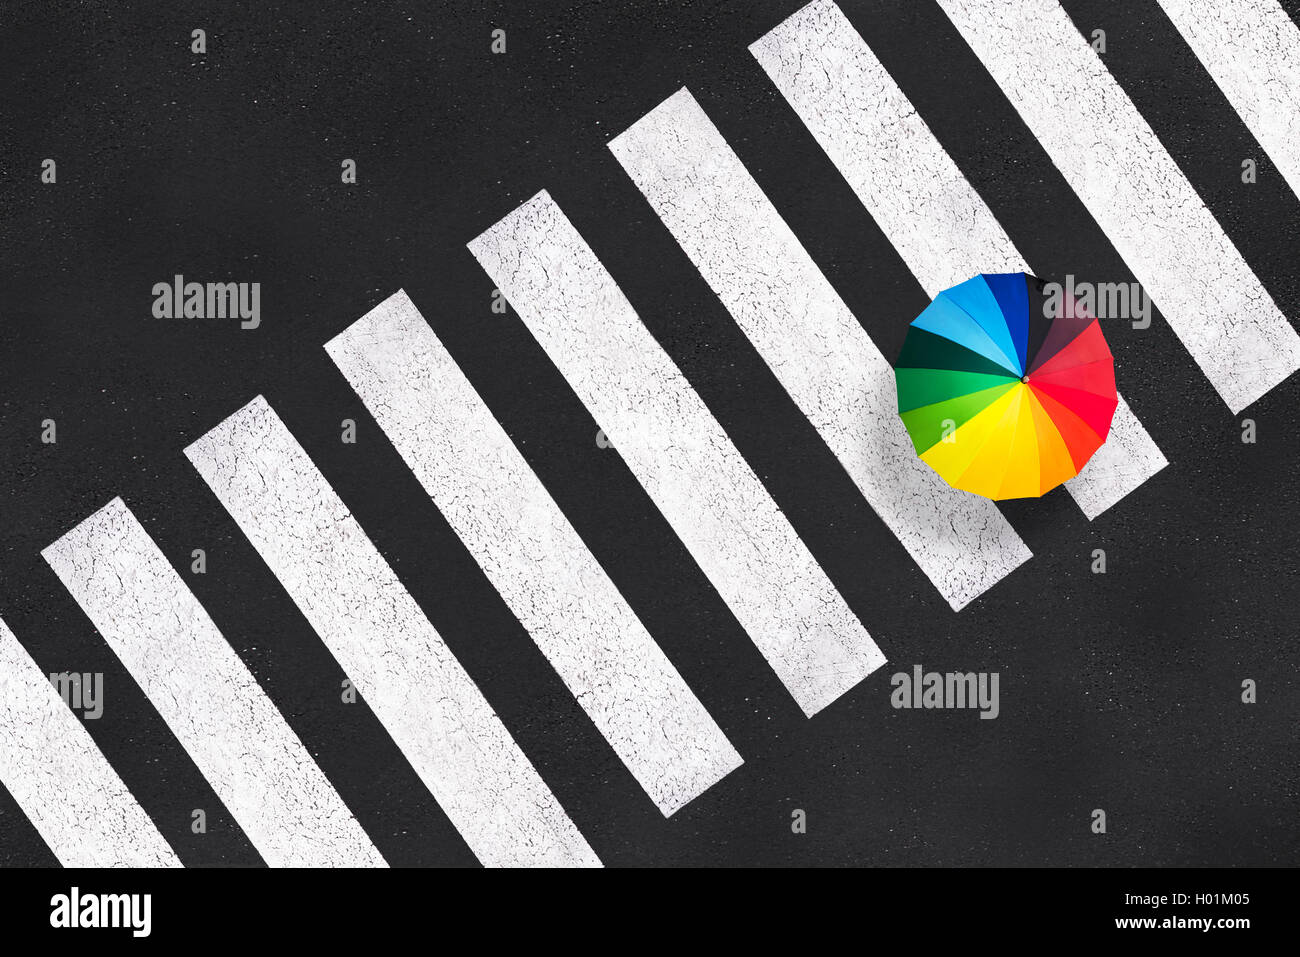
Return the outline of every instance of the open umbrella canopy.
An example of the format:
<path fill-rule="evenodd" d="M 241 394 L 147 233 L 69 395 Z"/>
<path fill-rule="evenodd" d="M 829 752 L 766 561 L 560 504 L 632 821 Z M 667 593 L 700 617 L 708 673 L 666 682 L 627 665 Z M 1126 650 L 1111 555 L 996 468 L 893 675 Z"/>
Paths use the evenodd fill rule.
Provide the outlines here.
<path fill-rule="evenodd" d="M 1038 497 L 1077 474 L 1105 440 L 1118 402 L 1111 354 L 1096 318 L 1064 295 L 1046 296 L 1043 281 L 1023 273 L 980 275 L 944 291 L 912 322 L 895 370 L 900 415 L 919 455 L 951 486 L 993 499 Z"/>

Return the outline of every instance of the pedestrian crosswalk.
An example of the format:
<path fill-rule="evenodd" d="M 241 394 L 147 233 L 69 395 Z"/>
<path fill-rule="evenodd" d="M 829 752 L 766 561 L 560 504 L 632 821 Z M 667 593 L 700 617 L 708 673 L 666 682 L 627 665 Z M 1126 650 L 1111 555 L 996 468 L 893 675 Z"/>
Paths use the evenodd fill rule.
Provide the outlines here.
<path fill-rule="evenodd" d="M 121 499 L 115 499 L 43 551 L 43 556 L 153 704 L 268 864 L 283 866 L 384 866 L 383 859 L 310 755 L 186 585 Z"/>
<path fill-rule="evenodd" d="M 325 347 L 477 561 L 616 752 L 665 815 L 672 814 L 742 763 L 739 755 L 671 664 L 589 551 L 427 323 L 403 292 L 386 300 Z"/>
<path fill-rule="evenodd" d="M 614 754 L 664 818 L 726 785 L 745 759 L 646 625 L 461 368 L 453 349 L 399 290 L 322 346 L 429 497 L 411 508 L 437 508 Z M 604 262 L 545 189 L 467 242 L 469 250 L 600 429 L 801 712 L 812 719 L 884 665 L 891 635 L 873 636 L 835 584 L 693 383 L 651 333 Z M 955 613 L 1033 559 L 1017 531 L 994 503 L 951 489 L 917 458 L 898 417 L 891 364 L 696 97 L 682 87 L 610 141 L 611 154 L 866 501 Z M 487 866 L 601 866 L 590 840 L 320 468 L 261 395 L 187 446 L 183 453 L 287 593 L 476 857 Z M 1228 407 L 1237 413 L 1300 368 L 1300 338 L 1132 102 L 1055 0 L 936 0 L 1127 264 Z M 276 866 L 386 866 L 380 851 L 262 687 L 128 506 L 117 497 L 41 552 L 266 862 Z M 1000 222 L 840 6 L 814 0 L 753 42 L 748 52 L 860 201 L 922 289 L 930 296 L 979 272 L 1035 270 Z M 0 620 L 0 780 L 64 865 L 176 866 L 181 860 L 15 636 Z M 1293 131 L 1299 32 L 1272 0 L 1226 0 L 1223 5 L 1157 0 L 1294 190 L 1300 167 Z M 1066 489 L 1089 520 L 1120 507 L 1168 463 L 1155 440 L 1121 397 L 1108 442 Z"/>
<path fill-rule="evenodd" d="M 0 741 L 0 783 L 8 790 L 64 867 L 180 867 L 179 859 L 70 709 L 6 625 L 0 620 Z"/>
<path fill-rule="evenodd" d="M 1300 31 L 1276 0 L 1216 0 L 1212 4 L 1193 0 L 1158 0 L 1159 4 L 1245 124 L 1284 177 L 1293 192 L 1300 196 Z"/>
<path fill-rule="evenodd" d="M 831 0 L 814 0 L 756 42 L 749 49 L 879 225 L 927 294 L 932 297 L 978 273 L 1034 272 L 996 218 L 843 12 Z M 1107 443 L 1065 487 L 1090 520 L 1111 507 L 1168 463 L 1121 395 Z"/>
<path fill-rule="evenodd" d="M 596 856 L 491 707 L 344 504 L 267 402 L 260 396 L 185 449 L 188 458 L 266 562 L 480 860 L 487 865 L 600 865 Z"/>
<path fill-rule="evenodd" d="M 1029 550 L 992 502 L 952 489 L 918 457 L 898 416 L 892 365 L 876 347 L 689 92 L 682 89 L 609 144 L 613 152 L 869 502 L 954 609 L 960 609 L 1029 558 Z"/>
<path fill-rule="evenodd" d="M 1231 411 L 1240 412 L 1300 368 L 1300 338 L 1114 77 L 1055 0 L 1012 0 L 994 5 L 978 0 L 937 0 L 1088 209 Z"/>
<path fill-rule="evenodd" d="M 612 277 L 552 199 L 541 192 L 471 243 L 473 252 L 573 388 L 806 715 L 815 714 L 884 663 L 883 655 L 696 392 L 639 320 Z"/>

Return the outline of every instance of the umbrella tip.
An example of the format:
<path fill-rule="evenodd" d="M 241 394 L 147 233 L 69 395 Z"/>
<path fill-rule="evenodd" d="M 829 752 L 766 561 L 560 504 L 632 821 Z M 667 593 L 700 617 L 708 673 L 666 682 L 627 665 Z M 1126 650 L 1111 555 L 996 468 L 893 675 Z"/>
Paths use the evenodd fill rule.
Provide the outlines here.
<path fill-rule="evenodd" d="M 1022 376 L 1020 381 L 1023 383 L 1027 383 L 1029 380 L 1029 376 L 1030 375 L 1026 374 Z"/>

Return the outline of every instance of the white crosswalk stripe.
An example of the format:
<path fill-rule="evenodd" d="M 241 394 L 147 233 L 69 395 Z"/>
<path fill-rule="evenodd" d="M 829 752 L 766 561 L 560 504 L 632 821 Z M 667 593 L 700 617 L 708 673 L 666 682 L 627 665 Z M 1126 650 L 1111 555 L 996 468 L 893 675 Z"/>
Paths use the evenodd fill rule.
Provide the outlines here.
<path fill-rule="evenodd" d="M 0 623 L 0 765 L 0 780 L 63 866 L 70 867 L 177 867 L 181 862 L 81 724 L 2 619 Z"/>
<path fill-rule="evenodd" d="M 607 740 L 665 815 L 672 814 L 742 763 L 738 754 L 641 623 L 410 299 L 399 291 L 326 345 L 329 353 L 471 553 Z"/>
<path fill-rule="evenodd" d="M 321 473 L 269 405 L 260 396 L 184 450 L 188 457 L 299 607 L 478 858 L 488 866 L 600 866 L 596 856 L 476 686 Z"/>
<path fill-rule="evenodd" d="M 996 218 L 858 32 L 832 0 L 814 0 L 752 45 L 749 49 L 857 195 L 930 297 L 979 273 L 1033 272 Z M 1168 462 L 1121 396 L 1107 443 L 1066 487 L 1089 519 L 1095 518 L 1164 467 Z"/>
<path fill-rule="evenodd" d="M 115 499 L 42 551 L 43 556 L 122 662 L 263 858 L 272 866 L 385 866 L 384 860 L 302 744 L 177 573 L 121 499 Z"/>
<path fill-rule="evenodd" d="M 578 395 L 801 708 L 810 715 L 825 707 L 881 665 L 885 659 L 702 400 L 646 329 L 611 276 L 550 196 L 540 193 L 471 242 L 471 250 Z"/>
<path fill-rule="evenodd" d="M 1125 93 L 1056 0 L 1006 0 L 996 5 L 976 0 L 938 0 L 940 4 L 1105 233 L 1221 397 L 1234 413 L 1248 406 L 1300 368 L 1300 338 Z"/>
<path fill-rule="evenodd" d="M 1157 0 L 1244 123 L 1295 192 L 1300 197 L 1300 30 L 1275 0 Z"/>

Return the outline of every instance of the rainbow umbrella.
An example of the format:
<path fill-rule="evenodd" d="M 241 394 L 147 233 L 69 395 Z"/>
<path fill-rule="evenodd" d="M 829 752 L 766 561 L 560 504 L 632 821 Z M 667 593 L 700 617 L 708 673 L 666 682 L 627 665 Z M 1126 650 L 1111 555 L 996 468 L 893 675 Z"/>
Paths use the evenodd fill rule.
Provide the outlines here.
<path fill-rule="evenodd" d="M 1049 297 L 1041 280 L 1023 273 L 980 275 L 944 291 L 912 322 L 895 370 L 899 412 L 918 454 L 951 486 L 993 499 L 1038 497 L 1077 474 L 1105 440 L 1118 402 L 1111 354 L 1096 318 L 1062 293 Z"/>

